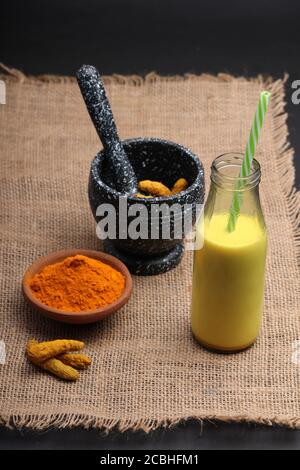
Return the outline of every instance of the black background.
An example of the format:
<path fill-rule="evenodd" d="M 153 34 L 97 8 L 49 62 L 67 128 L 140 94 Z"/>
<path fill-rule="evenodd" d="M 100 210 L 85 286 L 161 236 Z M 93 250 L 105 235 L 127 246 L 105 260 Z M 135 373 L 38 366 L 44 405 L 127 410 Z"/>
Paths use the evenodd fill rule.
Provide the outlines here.
<path fill-rule="evenodd" d="M 223 72 L 251 77 L 262 73 L 280 78 L 287 72 L 289 76 L 286 86 L 288 121 L 291 143 L 297 154 L 300 149 L 300 105 L 293 105 L 291 83 L 300 78 L 300 2 L 296 0 L 88 0 L 47 0 L 5 1 L 1 2 L 0 21 L 0 60 L 8 66 L 18 68 L 29 74 L 59 74 L 72 75 L 82 63 L 89 63 L 97 66 L 102 74 L 145 74 L 152 71 L 165 75 L 208 72 L 213 74 Z M 142 449 L 253 448 L 300 448 L 300 432 L 276 428 L 272 429 L 250 425 L 206 424 L 202 432 L 199 424 L 192 421 L 170 430 L 160 430 L 147 435 L 143 433 L 111 433 L 107 436 L 98 432 L 82 430 L 51 431 L 41 434 L 12 431 L 0 428 L 0 449 L 17 448 L 54 448 L 119 449 L 138 448 Z M 300 179 L 300 161 L 295 157 L 298 187 Z"/>

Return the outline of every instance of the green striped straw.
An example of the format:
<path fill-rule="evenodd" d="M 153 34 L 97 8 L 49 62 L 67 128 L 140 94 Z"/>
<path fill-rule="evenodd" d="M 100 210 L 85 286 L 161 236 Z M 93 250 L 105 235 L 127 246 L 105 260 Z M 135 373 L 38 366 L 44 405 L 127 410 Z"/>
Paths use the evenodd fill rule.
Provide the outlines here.
<path fill-rule="evenodd" d="M 252 162 L 255 154 L 256 149 L 259 139 L 265 116 L 269 104 L 270 94 L 268 91 L 262 91 L 260 95 L 260 99 L 257 107 L 252 126 L 247 144 L 245 153 L 240 172 L 236 190 L 233 197 L 230 209 L 230 213 L 227 228 L 230 233 L 235 230 L 236 223 L 239 215 L 242 202 L 242 192 L 238 191 L 243 188 L 244 182 L 243 178 L 248 177 L 251 173 Z"/>

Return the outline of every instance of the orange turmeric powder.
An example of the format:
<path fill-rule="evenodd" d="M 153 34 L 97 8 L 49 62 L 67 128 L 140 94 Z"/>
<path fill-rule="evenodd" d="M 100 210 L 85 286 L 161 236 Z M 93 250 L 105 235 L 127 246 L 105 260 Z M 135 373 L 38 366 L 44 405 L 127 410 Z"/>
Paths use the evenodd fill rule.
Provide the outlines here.
<path fill-rule="evenodd" d="M 29 285 L 33 293 L 40 302 L 46 305 L 63 311 L 78 312 L 93 310 L 107 306 L 117 300 L 121 295 L 125 287 L 125 277 L 120 272 L 108 265 L 98 260 L 81 255 L 77 255 L 67 258 L 61 262 L 46 266 L 29 280 Z"/>

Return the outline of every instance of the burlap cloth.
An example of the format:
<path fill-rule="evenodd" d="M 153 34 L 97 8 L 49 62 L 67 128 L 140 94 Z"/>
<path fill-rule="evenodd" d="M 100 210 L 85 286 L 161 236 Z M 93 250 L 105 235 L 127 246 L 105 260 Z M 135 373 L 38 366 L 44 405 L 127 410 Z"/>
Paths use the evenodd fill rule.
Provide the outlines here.
<path fill-rule="evenodd" d="M 54 250 L 73 247 L 98 249 L 100 245 L 95 233 L 95 225 L 87 201 L 87 180 L 90 162 L 100 145 L 75 82 L 63 77 L 27 78 L 17 71 L 11 71 L 14 76 L 6 77 L 7 105 L 0 105 L 1 191 L 1 218 L 0 339 L 6 343 L 7 355 L 6 365 L 0 365 L 0 415 L 2 424 L 41 429 L 52 425 L 56 427 L 84 426 L 88 427 L 150 430 L 162 425 L 166 426 L 191 417 L 201 420 L 244 421 L 300 427 L 300 363 L 296 341 L 300 339 L 299 320 L 299 236 L 296 232 L 300 206 L 299 194 L 293 188 L 294 178 L 293 153 L 288 146 L 283 82 L 237 79 L 227 76 L 197 76 L 162 78 L 152 74 L 147 77 L 108 77 L 105 81 L 122 138 L 137 136 L 158 136 L 184 144 L 200 156 L 205 166 L 208 186 L 210 163 L 219 154 L 230 151 L 243 151 L 260 90 L 267 86 L 272 92 L 272 101 L 257 154 L 262 166 L 261 196 L 269 234 L 268 272 L 266 285 L 263 329 L 256 345 L 246 352 L 233 356 L 216 355 L 205 351 L 191 339 L 189 318 L 191 283 L 191 253 L 186 254 L 179 267 L 166 274 L 153 277 L 135 277 L 133 295 L 127 306 L 109 319 L 90 326 L 69 326 L 45 319 L 30 309 L 23 300 L 20 287 L 23 272 L 35 258 Z M 93 366 L 75 383 L 66 383 L 38 370 L 26 360 L 24 353 L 27 340 L 33 337 L 42 340 L 63 337 L 82 339 L 86 342 L 86 352 L 92 356 Z"/>

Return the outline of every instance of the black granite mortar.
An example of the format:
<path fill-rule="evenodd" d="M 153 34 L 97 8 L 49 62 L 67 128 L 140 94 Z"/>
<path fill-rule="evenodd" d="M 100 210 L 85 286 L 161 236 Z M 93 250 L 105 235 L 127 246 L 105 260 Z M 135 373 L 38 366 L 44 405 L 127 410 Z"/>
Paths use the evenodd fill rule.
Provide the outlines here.
<path fill-rule="evenodd" d="M 174 267 L 180 262 L 184 250 L 182 238 L 174 238 L 174 223 L 177 216 L 184 215 L 188 210 L 192 212 L 193 223 L 195 221 L 197 204 L 203 204 L 204 198 L 204 170 L 199 158 L 188 149 L 182 146 L 172 142 L 155 138 L 138 138 L 123 141 L 124 148 L 134 170 L 138 180 L 148 179 L 162 182 L 170 188 L 178 178 L 185 178 L 188 182 L 188 188 L 180 193 L 172 196 L 147 199 L 138 199 L 132 196 L 127 197 L 127 208 L 137 203 L 142 204 L 147 208 L 148 228 L 148 233 L 151 234 L 151 224 L 161 227 L 166 218 L 161 215 L 157 217 L 150 216 L 151 205 L 164 203 L 170 206 L 177 202 L 179 208 L 175 215 L 171 213 L 167 218 L 170 223 L 170 239 L 163 239 L 160 231 L 158 239 L 141 239 L 133 240 L 129 238 L 122 239 L 118 229 L 119 223 L 119 198 L 123 195 L 114 189 L 113 176 L 107 163 L 104 150 L 98 153 L 92 161 L 88 189 L 90 205 L 97 224 L 106 214 L 101 217 L 96 215 L 98 205 L 106 203 L 111 204 L 115 207 L 117 215 L 117 235 L 115 240 L 104 240 L 104 250 L 116 256 L 124 262 L 132 273 L 141 275 L 158 274 L 165 272 Z M 134 218 L 128 217 L 127 227 Z M 189 209 L 185 209 L 184 204 L 190 204 Z"/>

